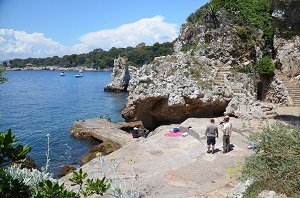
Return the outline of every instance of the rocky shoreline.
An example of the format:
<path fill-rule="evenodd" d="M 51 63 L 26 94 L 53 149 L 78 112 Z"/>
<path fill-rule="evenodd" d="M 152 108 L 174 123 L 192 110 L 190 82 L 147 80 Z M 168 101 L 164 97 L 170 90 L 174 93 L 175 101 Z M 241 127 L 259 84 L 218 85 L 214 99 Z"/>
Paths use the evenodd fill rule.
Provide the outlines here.
<path fill-rule="evenodd" d="M 45 70 L 50 71 L 87 71 L 112 71 L 112 67 L 111 69 L 98 69 L 83 67 L 70 67 L 70 68 L 54 66 L 49 66 L 35 67 L 29 66 L 31 67 L 26 66 L 26 67 L 19 68 L 15 68 L 5 67 L 6 71 L 41 71 Z"/>
<path fill-rule="evenodd" d="M 244 157 L 250 155 L 251 151 L 247 149 L 247 138 L 253 131 L 249 128 L 243 129 L 244 121 L 240 119 L 232 118 L 232 123 L 234 123 L 234 133 L 232 141 L 234 145 L 234 149 L 228 155 L 224 155 L 219 152 L 213 155 L 206 153 L 205 134 L 204 136 L 205 127 L 209 120 L 208 118 L 190 118 L 180 124 L 166 125 L 158 127 L 146 138 L 133 139 L 130 134 L 124 135 L 125 131 L 121 132 L 119 131 L 122 126 L 128 127 L 139 126 L 138 124 L 112 123 L 105 119 L 92 119 L 84 121 L 76 121 L 71 130 L 73 135 L 85 138 L 89 136 L 97 137 L 99 139 L 113 142 L 120 145 L 123 144 L 119 149 L 99 159 L 99 155 L 94 159 L 82 166 L 83 170 L 93 177 L 96 177 L 102 174 L 103 168 L 101 164 L 105 163 L 106 171 L 110 169 L 109 164 L 114 162 L 110 160 L 117 160 L 119 164 L 116 168 L 125 182 L 131 182 L 132 176 L 132 167 L 136 176 L 135 182 L 140 186 L 144 186 L 143 194 L 147 197 L 158 197 L 157 191 L 160 197 L 173 197 L 177 194 L 193 196 L 201 194 L 209 195 L 216 194 L 215 190 L 220 189 L 219 193 L 227 194 L 232 190 L 236 182 L 228 177 L 225 169 L 236 166 L 244 160 Z M 164 135 L 175 127 L 186 127 L 191 126 L 190 136 L 184 137 L 168 137 Z M 216 148 L 220 150 L 222 142 L 220 136 Z M 69 174 L 61 179 L 63 182 L 68 183 Z M 112 176 L 112 186 L 119 179 Z M 215 180 L 211 178 L 211 173 L 221 179 Z M 249 125 L 256 127 L 255 121 L 251 121 Z M 126 138 L 120 142 L 119 137 Z M 201 175 L 201 177 L 195 177 L 191 175 Z M 222 117 L 214 118 L 219 121 Z M 116 132 L 115 137 L 110 134 Z M 108 137 L 112 137 L 111 141 Z"/>

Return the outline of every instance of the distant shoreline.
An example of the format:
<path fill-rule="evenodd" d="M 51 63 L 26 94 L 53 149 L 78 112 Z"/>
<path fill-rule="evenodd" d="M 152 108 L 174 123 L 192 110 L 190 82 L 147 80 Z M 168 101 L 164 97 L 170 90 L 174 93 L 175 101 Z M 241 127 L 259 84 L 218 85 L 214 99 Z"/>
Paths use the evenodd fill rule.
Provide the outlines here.
<path fill-rule="evenodd" d="M 7 72 L 8 71 L 45 71 L 43 70 L 48 71 L 92 71 L 96 72 L 101 71 L 112 71 L 113 68 L 109 69 L 98 69 L 82 67 L 74 67 L 68 68 L 52 66 L 45 66 L 41 67 L 31 67 L 13 68 L 5 68 Z"/>

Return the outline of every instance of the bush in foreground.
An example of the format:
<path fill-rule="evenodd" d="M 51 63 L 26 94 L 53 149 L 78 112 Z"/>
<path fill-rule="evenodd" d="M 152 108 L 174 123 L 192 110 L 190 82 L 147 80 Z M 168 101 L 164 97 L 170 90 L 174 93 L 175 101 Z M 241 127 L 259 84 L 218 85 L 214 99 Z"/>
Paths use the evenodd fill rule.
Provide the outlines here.
<path fill-rule="evenodd" d="M 290 197 L 300 197 L 300 128 L 293 129 L 280 123 L 276 123 L 264 128 L 262 132 L 253 137 L 254 140 L 258 142 L 257 147 L 254 154 L 246 159 L 245 165 L 243 167 L 241 173 L 241 180 L 253 179 L 254 183 L 249 187 L 243 197 L 255 197 L 263 190 L 273 190 L 277 192 L 285 194 Z"/>

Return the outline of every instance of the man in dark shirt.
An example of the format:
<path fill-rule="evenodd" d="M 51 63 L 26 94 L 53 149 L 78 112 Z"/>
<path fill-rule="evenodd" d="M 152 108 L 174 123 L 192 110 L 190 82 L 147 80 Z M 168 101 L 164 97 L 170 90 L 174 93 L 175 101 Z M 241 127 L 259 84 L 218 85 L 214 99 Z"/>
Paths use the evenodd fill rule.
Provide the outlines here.
<path fill-rule="evenodd" d="M 216 125 L 215 126 L 215 121 L 216 120 L 212 119 L 209 121 L 211 122 L 210 125 L 208 125 L 206 129 L 205 134 L 207 137 L 207 146 L 208 148 L 207 153 L 211 153 L 214 154 L 214 148 L 216 141 L 216 136 L 218 139 L 218 129 Z M 210 150 L 210 147 L 212 147 L 212 150 Z"/>

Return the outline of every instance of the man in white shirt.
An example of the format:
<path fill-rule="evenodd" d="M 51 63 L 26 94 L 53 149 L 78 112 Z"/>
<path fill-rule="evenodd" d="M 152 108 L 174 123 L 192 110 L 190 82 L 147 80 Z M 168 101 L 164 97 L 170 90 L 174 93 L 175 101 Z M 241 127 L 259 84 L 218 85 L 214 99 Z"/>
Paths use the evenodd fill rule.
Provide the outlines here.
<path fill-rule="evenodd" d="M 223 134 L 223 153 L 225 153 L 229 152 L 230 140 L 230 138 L 232 134 L 232 125 L 229 121 L 229 116 L 225 116 L 224 118 L 224 122 L 222 130 Z"/>

